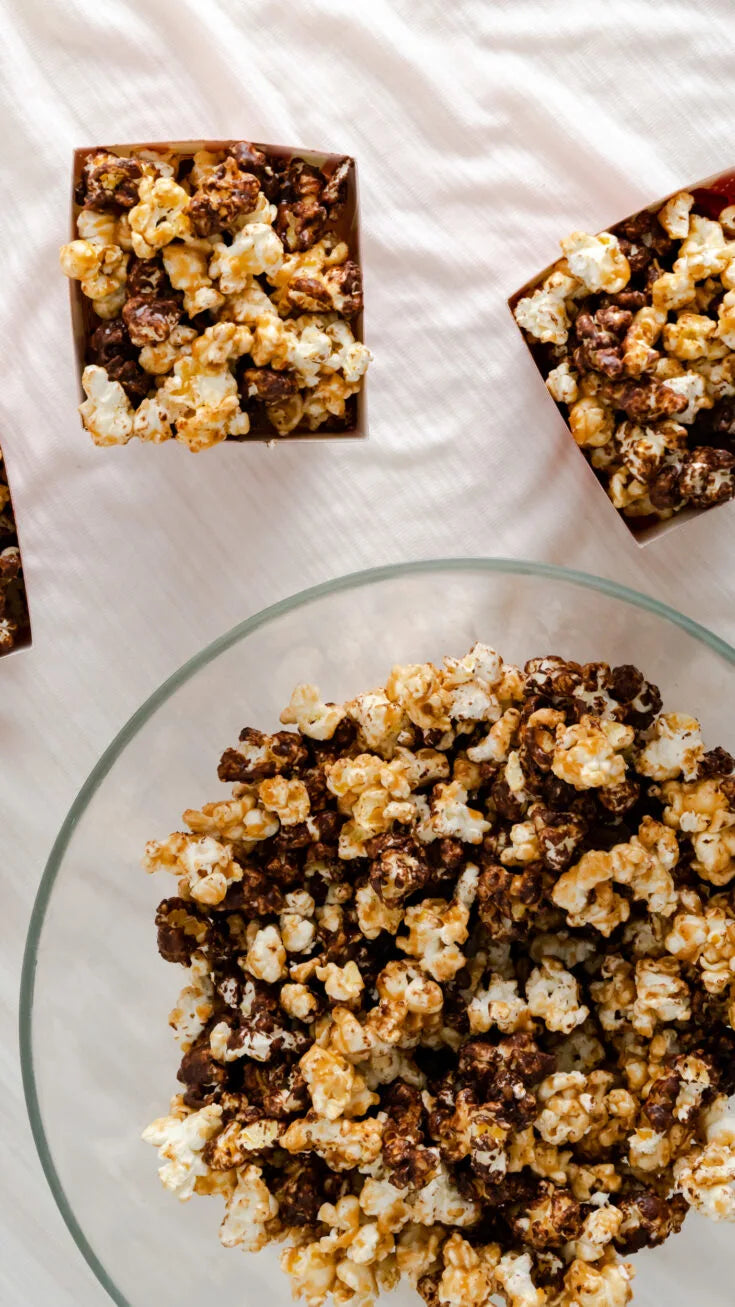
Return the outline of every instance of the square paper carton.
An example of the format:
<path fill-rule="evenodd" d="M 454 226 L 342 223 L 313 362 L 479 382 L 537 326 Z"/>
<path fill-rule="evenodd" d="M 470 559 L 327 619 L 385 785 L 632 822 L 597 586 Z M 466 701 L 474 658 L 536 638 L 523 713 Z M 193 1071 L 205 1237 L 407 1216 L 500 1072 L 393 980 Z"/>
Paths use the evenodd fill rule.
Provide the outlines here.
<path fill-rule="evenodd" d="M 189 157 L 202 148 L 212 152 L 223 150 L 236 143 L 231 139 L 167 142 L 143 142 L 120 144 L 105 144 L 75 149 L 73 157 L 70 228 L 72 240 L 76 238 L 76 219 L 81 209 L 74 198 L 86 158 L 103 148 L 126 158 L 140 149 L 174 152 L 182 157 Z M 366 378 L 357 393 L 354 422 L 346 429 L 336 432 L 323 432 L 297 429 L 285 436 L 278 435 L 269 425 L 237 438 L 229 437 L 224 444 L 231 444 L 235 441 L 276 444 L 292 440 L 301 442 L 366 438 L 368 433 L 367 418 Z M 90 301 L 83 295 L 78 280 L 69 280 L 71 313 L 80 402 L 84 399 L 80 376 L 85 365 L 86 341 L 94 326 L 98 325 Z M 347 180 L 347 198 L 342 212 L 332 230 L 349 244 L 351 255 L 361 265 L 357 166 L 353 159 Z M 254 142 L 256 147 L 275 157 L 286 159 L 298 157 L 315 166 L 334 165 L 345 156 L 313 150 Z M 355 338 L 363 343 L 364 317 L 362 313 L 349 321 Z"/>
<path fill-rule="evenodd" d="M 728 503 L 717 505 L 710 509 L 687 508 L 664 521 L 626 518 L 613 504 L 569 430 L 570 442 L 586 463 L 590 479 L 596 484 L 598 492 L 607 503 L 609 512 L 617 517 L 627 528 L 637 544 L 643 546 L 706 512 L 711 512 L 727 508 Z M 730 169 L 704 179 L 686 187 L 681 186 L 646 207 L 648 211 L 658 211 L 667 200 L 684 189 L 694 194 L 698 209 L 710 218 L 716 218 L 724 207 L 735 203 L 735 170 Z M 533 292 L 551 272 L 560 258 L 556 259 L 512 294 L 507 301 L 511 313 L 519 300 Z M 615 226 L 636 216 L 640 209 L 631 214 L 615 219 L 611 226 Z M 533 347 L 521 333 L 528 349 L 539 367 Z M 562 405 L 556 405 L 563 416 L 569 431 Z M 554 402 L 550 394 L 549 401 Z"/>

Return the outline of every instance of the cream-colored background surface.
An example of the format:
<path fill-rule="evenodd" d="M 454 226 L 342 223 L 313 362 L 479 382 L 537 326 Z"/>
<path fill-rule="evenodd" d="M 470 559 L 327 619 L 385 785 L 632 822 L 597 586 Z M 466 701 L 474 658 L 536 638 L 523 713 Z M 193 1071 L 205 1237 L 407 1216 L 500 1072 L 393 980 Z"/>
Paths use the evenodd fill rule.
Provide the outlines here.
<path fill-rule="evenodd" d="M 662 597 L 735 642 L 732 504 L 640 551 L 601 497 L 546 395 L 504 306 L 504 296 L 554 256 L 556 239 L 576 225 L 594 230 L 685 181 L 735 164 L 732 82 L 735 12 L 728 0 L 564 0 L 354 0 L 5 0 L 0 10 L 2 140 L 2 436 L 18 515 L 33 617 L 34 647 L 0 663 L 0 802 L 3 834 L 0 972 L 0 1302 L 5 1307 L 101 1307 L 106 1298 L 77 1253 L 46 1189 L 26 1123 L 16 1055 L 16 1002 L 21 952 L 33 896 L 55 832 L 89 768 L 127 717 L 167 674 L 214 636 L 267 603 L 333 575 L 378 563 L 433 555 L 500 554 L 544 559 L 604 574 Z M 243 136 L 352 152 L 360 161 L 367 337 L 372 350 L 369 442 L 268 448 L 235 445 L 195 457 L 176 446 L 96 450 L 78 427 L 66 289 L 55 254 L 66 233 L 71 147 L 108 140 Z"/>

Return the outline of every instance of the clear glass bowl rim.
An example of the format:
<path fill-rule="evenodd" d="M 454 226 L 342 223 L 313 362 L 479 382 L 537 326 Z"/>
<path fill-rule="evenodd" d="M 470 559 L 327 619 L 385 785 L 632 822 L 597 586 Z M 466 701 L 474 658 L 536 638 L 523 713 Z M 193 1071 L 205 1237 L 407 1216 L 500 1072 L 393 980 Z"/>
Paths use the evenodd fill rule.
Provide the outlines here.
<path fill-rule="evenodd" d="M 503 574 L 530 575 L 593 590 L 649 612 L 677 626 L 735 666 L 735 648 L 707 628 L 663 602 L 610 579 L 552 564 L 509 558 L 458 557 L 433 559 L 385 565 L 350 573 L 310 587 L 265 608 L 228 630 L 184 663 L 156 689 L 130 717 L 100 757 L 82 785 L 63 822 L 47 860 L 31 912 L 22 965 L 19 1010 L 20 1061 L 24 1092 L 33 1138 L 47 1182 L 67 1228 L 91 1270 L 117 1307 L 132 1307 L 128 1299 L 120 1292 L 90 1245 L 73 1212 L 51 1155 L 39 1105 L 32 1054 L 33 1006 L 37 952 L 48 904 L 71 836 L 94 795 L 124 748 L 177 689 L 211 661 L 269 621 L 331 593 L 350 591 L 403 576 L 434 571 L 480 572 Z"/>

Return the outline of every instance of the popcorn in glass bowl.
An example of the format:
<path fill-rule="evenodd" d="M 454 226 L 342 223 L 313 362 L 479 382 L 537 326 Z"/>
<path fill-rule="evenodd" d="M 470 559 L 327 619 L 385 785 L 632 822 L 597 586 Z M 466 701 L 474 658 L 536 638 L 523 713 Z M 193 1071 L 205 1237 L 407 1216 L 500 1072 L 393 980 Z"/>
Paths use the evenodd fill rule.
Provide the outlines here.
<path fill-rule="evenodd" d="M 169 1020 L 182 1051 L 179 1093 L 143 1135 L 158 1150 L 162 1185 L 181 1200 L 208 1194 L 225 1200 L 220 1242 L 250 1252 L 281 1241 L 281 1265 L 309 1307 L 332 1301 L 367 1307 L 404 1277 L 428 1303 L 482 1307 L 496 1294 L 513 1307 L 623 1307 L 632 1296 L 630 1254 L 677 1233 L 691 1207 L 714 1219 L 735 1219 L 735 1122 L 726 1109 L 735 1081 L 735 761 L 722 747 L 707 750 L 696 718 L 663 708 L 660 692 L 636 667 L 541 656 L 513 666 L 487 645 L 476 644 L 465 657 L 394 667 L 385 684 L 339 704 L 324 702 L 314 685 L 298 685 L 273 735 L 248 726 L 222 756 L 218 773 L 233 795 L 183 812 L 184 830 L 146 845 L 144 867 L 176 877 L 176 893 L 160 902 L 156 916 L 160 955 L 187 969 L 187 981 Z"/>

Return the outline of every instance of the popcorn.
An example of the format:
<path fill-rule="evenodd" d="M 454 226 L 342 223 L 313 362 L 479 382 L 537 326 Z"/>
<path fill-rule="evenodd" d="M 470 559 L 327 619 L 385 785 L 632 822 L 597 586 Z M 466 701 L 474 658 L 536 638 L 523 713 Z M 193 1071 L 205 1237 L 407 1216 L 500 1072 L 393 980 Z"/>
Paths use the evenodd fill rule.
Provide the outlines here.
<path fill-rule="evenodd" d="M 530 821 L 514 824 L 509 831 L 510 846 L 503 850 L 501 854 L 501 862 L 505 865 L 520 865 L 538 860 L 541 853 L 534 823 Z"/>
<path fill-rule="evenodd" d="M 731 289 L 727 291 L 723 297 L 718 309 L 718 321 L 716 327 L 717 335 L 728 349 L 735 349 L 735 291 Z"/>
<path fill-rule="evenodd" d="M 299 685 L 293 692 L 289 705 L 280 715 L 280 721 L 284 724 L 295 724 L 301 733 L 311 738 L 321 740 L 330 739 L 345 714 L 343 709 L 334 705 L 325 705 L 321 703 L 317 687 L 310 685 Z"/>
<path fill-rule="evenodd" d="M 257 792 L 244 784 L 239 789 L 238 797 L 232 799 L 203 805 L 202 810 L 186 809 L 182 817 L 192 831 L 238 842 L 265 840 L 276 834 L 279 828 L 278 819 L 259 804 Z"/>
<path fill-rule="evenodd" d="M 143 440 L 159 443 L 172 438 L 173 433 L 171 425 L 165 412 L 157 398 L 145 398 L 134 413 L 132 428 L 132 434 Z"/>
<path fill-rule="evenodd" d="M 407 719 L 401 707 L 393 702 L 381 691 L 359 695 L 353 700 L 344 705 L 346 713 L 358 726 L 358 740 L 361 746 L 370 752 L 375 752 L 386 758 L 391 757 L 399 738 L 407 725 Z"/>
<path fill-rule="evenodd" d="M 386 905 L 369 884 L 358 888 L 355 895 L 355 902 L 359 926 L 361 931 L 368 940 L 375 939 L 383 930 L 395 935 L 399 928 L 403 919 L 403 911 L 401 906 L 393 907 Z"/>
<path fill-rule="evenodd" d="M 714 1220 L 735 1220 L 735 1117 L 725 1116 L 714 1120 L 706 1129 L 704 1145 L 697 1146 L 674 1163 L 674 1172 L 677 1188 L 691 1205 L 702 1214 Z"/>
<path fill-rule="evenodd" d="M 353 385 L 363 377 L 372 358 L 370 350 L 356 339 L 348 323 L 336 317 L 334 320 L 326 322 L 324 331 L 332 343 L 331 352 L 322 364 L 325 371 L 341 372 L 346 382 Z"/>
<path fill-rule="evenodd" d="M 681 311 L 675 322 L 669 322 L 663 329 L 664 346 L 668 353 L 679 359 L 690 361 L 707 355 L 708 343 L 717 330 L 717 324 L 707 316 L 694 314 L 690 311 Z"/>
<path fill-rule="evenodd" d="M 683 775 L 687 781 L 694 778 L 703 749 L 699 724 L 695 718 L 680 713 L 663 713 L 658 716 L 648 734 L 648 742 L 636 757 L 636 768 L 643 775 L 658 781 L 674 779 Z"/>
<path fill-rule="evenodd" d="M 189 201 L 188 193 L 171 178 L 161 177 L 156 178 L 144 177 L 141 181 L 138 192 L 139 202 L 130 210 L 129 219 L 133 249 L 139 258 L 153 258 L 159 249 L 176 239 L 191 235 L 191 225 L 185 210 Z"/>
<path fill-rule="evenodd" d="M 281 1266 L 291 1279 L 294 1297 L 305 1298 L 307 1307 L 320 1307 L 326 1300 L 335 1283 L 336 1277 L 336 1263 L 331 1251 L 321 1249 L 320 1240 L 302 1245 L 295 1245 L 284 1250 L 281 1256 Z"/>
<path fill-rule="evenodd" d="M 674 957 L 666 958 L 643 958 L 636 963 L 635 972 L 636 995 L 631 1014 L 633 1026 L 639 1033 L 649 1037 L 653 1034 L 657 1023 L 690 1019 L 690 998 L 688 986 L 681 976 L 679 964 Z"/>
<path fill-rule="evenodd" d="M 432 798 L 431 831 L 438 836 L 450 836 L 471 844 L 481 844 L 484 833 L 490 829 L 490 823 L 484 819 L 478 811 L 467 806 L 467 791 L 457 781 L 446 784 L 440 784 L 435 787 Z"/>
<path fill-rule="evenodd" d="M 209 265 L 209 275 L 212 281 L 217 281 L 220 294 L 229 295 L 243 291 L 253 276 L 266 274 L 270 277 L 278 270 L 283 261 L 283 248 L 277 235 L 267 223 L 248 223 L 239 231 L 229 246 L 217 239 L 212 241 L 213 255 Z"/>
<path fill-rule="evenodd" d="M 531 1259 L 529 1253 L 506 1253 L 501 1257 L 495 1272 L 495 1277 L 498 1285 L 505 1296 L 509 1307 L 544 1307 L 545 1297 L 544 1291 L 535 1287 L 531 1278 Z"/>
<path fill-rule="evenodd" d="M 279 927 L 284 948 L 290 953 L 308 953 L 312 948 L 316 934 L 316 926 L 310 918 L 314 916 L 315 904 L 313 898 L 305 891 L 295 891 L 285 895 L 285 910 L 280 914 Z"/>
<path fill-rule="evenodd" d="M 667 378 L 665 384 L 667 390 L 685 398 L 687 402 L 686 407 L 677 413 L 678 422 L 661 423 L 658 429 L 664 441 L 667 454 L 683 452 L 683 442 L 686 438 L 686 433 L 678 424 L 691 424 L 699 411 L 713 407 L 713 400 L 707 392 L 707 384 L 705 378 L 695 371 L 687 371 L 680 375 Z"/>
<path fill-rule="evenodd" d="M 325 991 L 329 997 L 337 1002 L 348 1004 L 358 1000 L 364 987 L 364 983 L 357 964 L 353 961 L 348 961 L 343 968 L 332 962 L 322 967 L 317 967 L 317 978 L 324 983 Z"/>
<path fill-rule="evenodd" d="M 591 236 L 577 231 L 560 243 L 567 260 L 570 273 L 584 284 L 587 291 L 614 293 L 623 289 L 630 278 L 630 267 L 614 235 L 604 232 L 597 236 Z"/>
<path fill-rule="evenodd" d="M 482 762 L 486 761 L 503 762 L 508 760 L 511 745 L 518 730 L 520 722 L 520 712 L 514 708 L 508 708 L 491 728 L 482 741 L 467 750 L 467 757 L 474 762 Z"/>
<path fill-rule="evenodd" d="M 124 246 L 121 239 L 123 232 L 122 224 L 123 219 L 112 212 L 98 211 L 83 209 L 76 218 L 76 229 L 80 242 L 88 242 L 93 245 L 106 246 L 117 246 L 127 249 L 133 248 L 126 242 Z M 65 263 L 69 246 L 64 246 L 60 253 L 60 263 L 65 274 L 73 277 L 77 275 L 74 271 L 66 271 Z M 129 225 L 125 219 L 126 225 L 129 232 Z"/>
<path fill-rule="evenodd" d="M 229 848 L 208 835 L 198 837 L 181 833 L 174 833 L 164 841 L 151 841 L 146 845 L 143 863 L 144 870 L 152 873 L 160 869 L 168 870 L 179 876 L 179 892 L 186 898 L 191 898 L 203 904 L 214 905 L 222 901 L 230 884 L 242 879 L 242 868 L 234 862 Z"/>
<path fill-rule="evenodd" d="M 154 375 L 163 375 L 170 372 L 177 360 L 190 355 L 193 342 L 197 337 L 197 332 L 193 329 L 177 325 L 165 341 L 152 345 L 147 345 L 140 351 L 139 362 L 142 369 L 147 372 Z"/>
<path fill-rule="evenodd" d="M 283 259 L 272 280 L 280 292 L 273 299 L 283 317 L 295 308 L 317 311 L 339 307 L 335 301 L 339 296 L 339 290 L 342 279 L 340 265 L 345 265 L 349 251 L 347 245 L 330 237 L 316 242 L 307 251 L 293 253 Z"/>
<path fill-rule="evenodd" d="M 495 1026 L 506 1033 L 532 1028 L 532 1014 L 527 1003 L 519 996 L 517 982 L 513 980 L 506 980 L 496 973 L 492 973 L 488 987 L 480 988 L 470 1000 L 467 1009 L 471 1033 L 484 1033 Z"/>
<path fill-rule="evenodd" d="M 672 271 L 663 274 L 654 281 L 651 289 L 654 308 L 664 315 L 671 311 L 677 311 L 687 306 L 693 302 L 696 292 L 695 280 L 688 262 L 684 258 L 676 261 Z M 659 326 L 665 325 L 665 315 Z"/>
<path fill-rule="evenodd" d="M 500 1248 L 496 1245 L 481 1250 L 483 1256 L 456 1232 L 447 1239 L 442 1249 L 444 1268 L 438 1288 L 438 1301 L 454 1307 L 482 1307 L 493 1288 L 493 1270 L 500 1258 Z"/>
<path fill-rule="evenodd" d="M 630 1263 L 611 1263 L 601 1266 L 592 1265 L 584 1261 L 574 1260 L 564 1278 L 564 1289 L 560 1299 L 560 1307 L 625 1307 L 632 1297 L 630 1282 L 633 1276 L 633 1270 Z"/>
<path fill-rule="evenodd" d="M 279 997 L 280 1004 L 290 1017 L 307 1022 L 315 1015 L 318 1008 L 318 1002 L 316 997 L 306 985 L 299 983 L 287 983 L 282 986 Z"/>
<path fill-rule="evenodd" d="M 351 1065 L 340 1055 L 314 1044 L 300 1061 L 300 1068 L 310 1093 L 314 1109 L 318 1116 L 328 1121 L 333 1121 L 345 1114 L 358 1084 L 364 1084 Z M 371 1095 L 370 1102 L 378 1102 L 377 1095 Z"/>
<path fill-rule="evenodd" d="M 110 379 L 103 368 L 91 365 L 83 369 L 82 382 L 87 399 L 78 407 L 85 425 L 96 445 L 105 446 L 127 443 L 133 434 L 133 409 L 120 383 Z"/>
<path fill-rule="evenodd" d="M 436 1175 L 412 1198 L 410 1206 L 412 1219 L 418 1223 L 433 1226 L 437 1223 L 455 1225 L 461 1228 L 469 1227 L 475 1224 L 479 1218 L 480 1212 L 476 1203 L 463 1197 L 452 1181 L 446 1167 L 441 1165 Z"/>
<path fill-rule="evenodd" d="M 240 223 L 249 221 L 254 214 L 270 208 L 260 189 L 260 185 L 256 177 L 249 173 L 241 171 L 233 157 L 229 156 L 212 167 L 206 164 L 198 171 L 196 188 L 187 207 L 187 211 L 194 229 L 200 236 L 205 237 L 220 229 L 231 229 Z"/>
<path fill-rule="evenodd" d="M 331 354 L 331 342 L 324 329 L 324 320 L 317 316 L 302 315 L 299 319 L 283 321 L 269 312 L 256 318 L 252 352 L 253 359 L 258 367 L 270 366 L 278 371 L 289 369 L 296 373 L 305 387 L 316 385 Z"/>
<path fill-rule="evenodd" d="M 407 1012 L 425 1015 L 437 1012 L 442 1008 L 443 997 L 440 985 L 428 979 L 421 969 L 412 963 L 401 960 L 393 960 L 380 972 L 376 982 L 378 993 L 381 999 L 388 1000 L 394 1008 L 403 1009 Z"/>
<path fill-rule="evenodd" d="M 662 207 L 657 216 L 659 221 L 669 236 L 673 239 L 683 239 L 687 237 L 689 230 L 690 212 L 694 204 L 694 198 L 688 191 L 682 191 L 670 198 Z"/>
<path fill-rule="evenodd" d="M 189 240 L 185 242 L 169 244 L 164 247 L 162 256 L 165 269 L 172 286 L 184 293 L 183 304 L 185 313 L 191 318 L 205 311 L 215 311 L 224 304 L 225 298 L 221 291 L 216 289 L 208 272 L 208 268 L 212 250 L 210 242 L 203 240 Z"/>
<path fill-rule="evenodd" d="M 630 915 L 628 902 L 613 892 L 610 882 L 631 886 L 635 898 L 645 899 L 651 911 L 669 916 L 676 908 L 677 896 L 670 870 L 677 862 L 679 854 L 678 845 L 662 824 L 646 817 L 629 843 L 616 845 L 606 853 L 591 851 L 560 877 L 553 891 L 553 901 L 567 912 L 570 925 L 590 924 L 607 934 Z"/>
<path fill-rule="evenodd" d="M 633 728 L 608 720 L 599 720 L 589 715 L 583 715 L 577 724 L 557 728 L 556 745 L 551 766 L 556 776 L 579 789 L 613 786 L 621 783 L 625 779 L 626 761 L 620 754 L 632 744 L 634 736 Z"/>
<path fill-rule="evenodd" d="M 251 1165 L 238 1170 L 236 1185 L 226 1204 L 225 1216 L 220 1228 L 220 1240 L 224 1247 L 241 1247 L 244 1251 L 257 1252 L 270 1240 L 266 1227 L 269 1221 L 274 1219 L 278 1211 L 278 1204 L 262 1179 L 262 1171 L 257 1166 Z"/>
<path fill-rule="evenodd" d="M 679 259 L 685 261 L 688 272 L 696 282 L 722 272 L 733 256 L 733 252 L 726 242 L 724 233 L 720 223 L 696 214 L 691 214 L 687 236 L 680 246 Z"/>
<path fill-rule="evenodd" d="M 693 866 L 701 878 L 716 886 L 728 884 L 735 874 L 735 828 L 732 824 L 729 829 L 706 832 L 696 836 L 692 840 L 695 857 Z"/>
<path fill-rule="evenodd" d="M 445 981 L 455 974 L 464 964 L 465 960 L 457 945 L 467 939 L 467 924 L 469 913 L 462 903 L 449 904 L 443 899 L 427 899 L 408 908 L 404 915 L 404 925 L 409 932 L 407 936 L 398 936 L 396 940 L 397 946 L 419 960 L 422 967 L 437 981 Z"/>
<path fill-rule="evenodd" d="M 565 301 L 565 292 L 569 283 L 573 287 L 577 284 L 573 278 L 568 278 L 552 286 L 547 282 L 530 296 L 521 299 L 513 310 L 518 325 L 542 344 L 564 345 L 567 340 L 570 321 Z"/>
<path fill-rule="evenodd" d="M 605 446 L 613 436 L 614 426 L 613 410 L 599 398 L 583 397 L 572 403 L 569 412 L 569 424 L 575 439 L 581 447 L 595 447 Z"/>
<path fill-rule="evenodd" d="M 580 1071 L 556 1073 L 542 1081 L 536 1094 L 542 1109 L 534 1124 L 537 1131 L 546 1142 L 555 1145 L 568 1142 L 577 1143 L 590 1128 L 592 1103 L 590 1097 L 586 1092 L 586 1077 Z"/>
<path fill-rule="evenodd" d="M 704 201 L 699 192 L 681 191 L 655 210 L 645 210 L 596 236 L 576 231 L 560 243 L 564 254 L 544 280 L 512 306 L 514 316 L 536 353 L 537 342 L 549 347 L 537 357 L 550 394 L 563 409 L 575 442 L 581 447 L 612 502 L 636 531 L 647 530 L 654 521 L 666 521 L 687 507 L 704 509 L 735 496 L 735 461 L 726 446 L 728 418 L 723 410 L 720 442 L 718 406 L 735 391 L 735 227 L 727 205 L 722 222 L 701 213 Z M 705 410 L 715 410 L 701 446 L 694 444 L 704 426 L 696 421 Z"/>
<path fill-rule="evenodd" d="M 194 151 L 179 183 L 175 177 L 187 152 L 139 150 L 128 159 L 101 150 L 87 156 L 77 196 L 84 195 L 84 207 L 76 218 L 76 238 L 62 248 L 59 261 L 65 274 L 80 283 L 80 294 L 93 302 L 96 318 L 112 327 L 108 336 L 89 326 L 85 357 L 126 393 L 125 404 L 116 392 L 93 396 L 106 400 L 101 417 L 88 402 L 82 418 L 98 444 L 123 443 L 132 434 L 156 444 L 174 438 L 196 452 L 250 434 L 251 411 L 257 435 L 350 428 L 355 410 L 353 403 L 372 356 L 349 323 L 362 308 L 361 270 L 331 228 L 345 204 L 351 160 L 345 160 L 338 178 L 293 158 L 287 167 L 258 150 L 255 158 L 236 143 L 227 149 Z M 167 377 L 161 389 L 153 379 Z"/>
<path fill-rule="evenodd" d="M 220 320 L 231 321 L 248 326 L 255 330 L 260 319 L 270 317 L 279 321 L 276 309 L 268 295 L 257 280 L 253 277 L 247 283 L 243 289 L 233 294 L 223 296 L 223 303 L 218 315 Z"/>
<path fill-rule="evenodd" d="M 258 930 L 248 949 L 246 962 L 247 968 L 256 978 L 273 984 L 285 976 L 286 952 L 279 931 L 273 924 Z"/>
<path fill-rule="evenodd" d="M 617 883 L 631 886 L 634 899 L 644 899 L 652 913 L 668 916 L 675 910 L 677 903 L 676 887 L 669 870 L 678 863 L 679 847 L 675 837 L 664 825 L 646 815 L 639 828 L 638 834 L 632 836 L 629 843 L 614 846 L 610 852 L 614 879 Z"/>
<path fill-rule="evenodd" d="M 732 816 L 729 802 L 718 780 L 706 779 L 692 782 L 667 781 L 659 788 L 666 805 L 663 814 L 665 824 L 688 834 L 719 830 L 728 823 L 728 815 Z"/>
<path fill-rule="evenodd" d="M 222 1242 L 253 1250 L 285 1237 L 283 1265 L 308 1303 L 373 1301 L 405 1274 L 431 1302 L 483 1307 L 499 1292 L 511 1303 L 573 1307 L 629 1302 L 630 1272 L 617 1254 L 656 1244 L 679 1229 L 690 1204 L 716 1217 L 733 1212 L 735 1127 L 723 1119 L 730 1073 L 727 1028 L 735 1013 L 735 908 L 719 883 L 735 874 L 733 776 L 725 750 L 705 751 L 696 721 L 661 709 L 659 691 L 635 668 L 532 657 L 522 672 L 479 643 L 463 658 L 395 667 L 387 683 L 343 705 L 324 705 L 315 687 L 299 687 L 284 717 L 298 729 L 268 734 L 248 727 L 220 761 L 218 777 L 234 784 L 233 797 L 184 812 L 190 831 L 147 846 L 145 866 L 175 872 L 181 897 L 164 900 L 156 916 L 161 954 L 190 968 L 170 1021 L 184 1053 L 178 1075 L 185 1092 L 146 1134 L 162 1151 L 164 1182 L 181 1194 L 219 1194 L 225 1201 Z M 227 351 L 235 336 L 214 332 L 202 348 Z M 488 1210 L 498 1243 L 483 1243 Z"/>
<path fill-rule="evenodd" d="M 246 434 L 249 429 L 249 417 L 240 409 L 237 385 L 234 377 L 227 366 L 212 367 L 202 366 L 192 357 L 183 357 L 174 363 L 172 375 L 168 375 L 160 393 L 161 403 L 170 421 L 176 422 L 176 439 L 187 445 L 192 452 L 199 452 L 231 436 Z"/>
<path fill-rule="evenodd" d="M 607 937 L 630 916 L 630 907 L 626 899 L 612 890 L 613 866 L 610 856 L 601 851 L 590 850 L 573 866 L 559 878 L 552 893 L 553 902 L 566 912 L 568 924 L 573 927 L 591 926 Z"/>
<path fill-rule="evenodd" d="M 546 385 L 550 393 L 556 402 L 571 405 L 575 403 L 579 397 L 578 378 L 571 368 L 568 360 L 565 360 L 556 367 L 550 371 L 546 378 Z"/>
<path fill-rule="evenodd" d="M 615 507 L 625 509 L 628 516 L 650 516 L 654 509 L 652 502 L 645 483 L 638 481 L 626 470 L 621 469 L 611 477 L 609 485 L 609 495 Z"/>
<path fill-rule="evenodd" d="M 62 248 L 60 255 L 61 270 L 69 277 L 80 281 L 83 294 L 96 302 L 102 301 L 120 291 L 126 282 L 128 255 L 115 244 L 106 245 L 84 240 L 76 240 Z"/>
<path fill-rule="evenodd" d="M 281 1146 L 290 1152 L 297 1153 L 312 1150 L 325 1160 L 331 1170 L 342 1171 L 369 1165 L 375 1161 L 380 1151 L 383 1122 L 377 1118 L 367 1118 L 363 1120 L 297 1120 L 292 1122 L 280 1140 Z"/>
<path fill-rule="evenodd" d="M 623 365 L 627 374 L 634 377 L 640 377 L 659 356 L 653 347 L 658 340 L 667 320 L 667 309 L 679 306 L 679 298 L 682 304 L 689 303 L 694 294 L 694 283 L 687 278 L 683 288 L 670 286 L 666 278 L 674 274 L 663 274 L 652 286 L 653 305 L 641 307 L 634 317 L 623 341 Z"/>
<path fill-rule="evenodd" d="M 396 1260 L 400 1271 L 415 1285 L 429 1270 L 436 1260 L 439 1249 L 444 1237 L 442 1230 L 414 1223 L 410 1223 L 401 1230 L 396 1243 Z"/>
<path fill-rule="evenodd" d="M 282 826 L 290 826 L 306 820 L 310 812 L 310 804 L 308 792 L 303 782 L 297 779 L 289 780 L 282 776 L 277 776 L 261 782 L 258 788 L 259 796 L 264 808 L 275 813 Z"/>
<path fill-rule="evenodd" d="M 341 375 L 336 374 L 321 377 L 312 388 L 305 392 L 302 402 L 301 415 L 310 430 L 315 431 L 330 417 L 341 419 L 345 417 L 347 400 L 359 389 L 359 382 L 350 384 Z"/>
<path fill-rule="evenodd" d="M 171 1115 L 157 1119 L 144 1130 L 142 1137 L 144 1141 L 154 1145 L 163 1164 L 159 1169 L 160 1182 L 183 1202 L 191 1198 L 197 1178 L 207 1174 L 208 1169 L 201 1156 L 202 1150 L 210 1139 L 214 1137 L 221 1127 L 222 1108 L 216 1104 L 210 1104 L 195 1112 L 191 1112 L 181 1106 L 174 1100 L 174 1110 Z"/>
<path fill-rule="evenodd" d="M 343 1294 L 357 1304 L 372 1305 L 381 1288 L 391 1289 L 398 1279 L 390 1262 L 394 1240 L 390 1234 L 379 1232 L 375 1223 L 360 1224 L 360 1212 L 357 1200 L 354 1196 L 344 1195 L 336 1204 L 324 1203 L 318 1213 L 319 1220 L 332 1228 L 320 1239 L 286 1252 L 282 1258 L 282 1266 L 294 1277 L 296 1294 L 304 1293 L 309 1303 L 322 1303 L 329 1287 L 340 1301 Z"/>
<path fill-rule="evenodd" d="M 553 958 L 544 958 L 541 966 L 532 970 L 526 985 L 526 998 L 530 1014 L 544 1021 L 548 1029 L 568 1034 L 584 1022 L 589 1014 L 589 1008 L 579 1004 L 578 986 L 574 976 L 566 970 L 558 960 Z"/>
<path fill-rule="evenodd" d="M 214 1013 L 214 988 L 209 976 L 207 959 L 205 953 L 197 952 L 192 955 L 190 974 L 190 984 L 182 989 L 176 1005 L 169 1015 L 169 1023 L 183 1052 L 187 1052 L 205 1029 Z"/>

